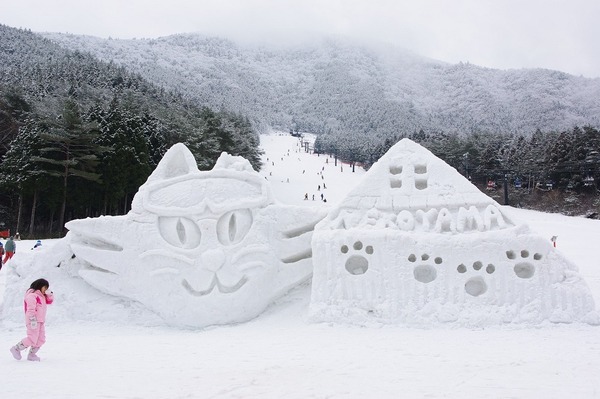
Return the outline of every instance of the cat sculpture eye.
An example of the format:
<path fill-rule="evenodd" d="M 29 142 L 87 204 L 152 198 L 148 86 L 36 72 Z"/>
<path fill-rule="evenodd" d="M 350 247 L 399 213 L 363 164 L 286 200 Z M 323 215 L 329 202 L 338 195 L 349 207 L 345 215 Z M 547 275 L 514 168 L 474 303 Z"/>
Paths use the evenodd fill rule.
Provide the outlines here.
<path fill-rule="evenodd" d="M 252 212 L 248 209 L 241 209 L 228 212 L 221 216 L 217 224 L 217 235 L 221 244 L 228 245 L 236 244 L 242 241 L 251 228 L 253 221 Z"/>
<path fill-rule="evenodd" d="M 197 224 L 193 221 L 184 217 L 159 217 L 158 222 L 159 230 L 162 237 L 170 244 L 177 247 L 187 249 L 197 248 L 201 241 L 201 233 Z"/>

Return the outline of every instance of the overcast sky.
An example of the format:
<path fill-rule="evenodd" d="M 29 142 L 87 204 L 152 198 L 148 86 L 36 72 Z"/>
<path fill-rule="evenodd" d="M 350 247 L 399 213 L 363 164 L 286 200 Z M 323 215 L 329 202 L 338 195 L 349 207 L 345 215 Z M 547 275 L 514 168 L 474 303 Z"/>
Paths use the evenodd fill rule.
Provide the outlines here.
<path fill-rule="evenodd" d="M 504 69 L 542 67 L 590 77 L 600 77 L 600 0 L 161 0 L 3 0 L 0 9 L 0 23 L 14 27 L 28 28 L 35 32 L 64 32 L 114 38 L 148 38 L 191 32 L 230 37 L 235 40 L 296 40 L 327 33 L 392 43 L 428 57 L 453 63 L 461 61 L 487 67 Z"/>

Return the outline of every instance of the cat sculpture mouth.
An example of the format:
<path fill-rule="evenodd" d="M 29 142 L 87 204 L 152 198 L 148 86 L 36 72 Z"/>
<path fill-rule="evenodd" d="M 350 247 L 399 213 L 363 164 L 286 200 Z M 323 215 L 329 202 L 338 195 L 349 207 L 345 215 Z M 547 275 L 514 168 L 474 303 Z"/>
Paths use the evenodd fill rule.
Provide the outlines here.
<path fill-rule="evenodd" d="M 199 297 L 209 295 L 216 287 L 219 292 L 226 294 L 234 293 L 240 290 L 242 286 L 244 286 L 248 279 L 245 275 L 236 284 L 232 286 L 228 286 L 221 283 L 216 274 L 215 274 L 213 278 L 209 287 L 205 290 L 197 290 L 192 287 L 186 279 L 182 279 L 182 285 L 191 295 Z"/>

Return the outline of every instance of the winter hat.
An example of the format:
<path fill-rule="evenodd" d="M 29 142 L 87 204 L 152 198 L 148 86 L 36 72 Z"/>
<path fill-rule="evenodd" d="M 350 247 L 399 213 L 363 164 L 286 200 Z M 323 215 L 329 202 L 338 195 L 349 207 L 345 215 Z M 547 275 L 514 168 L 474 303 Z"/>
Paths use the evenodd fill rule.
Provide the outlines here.
<path fill-rule="evenodd" d="M 41 244 L 41 240 L 37 240 L 36 242 L 37 244 Z"/>

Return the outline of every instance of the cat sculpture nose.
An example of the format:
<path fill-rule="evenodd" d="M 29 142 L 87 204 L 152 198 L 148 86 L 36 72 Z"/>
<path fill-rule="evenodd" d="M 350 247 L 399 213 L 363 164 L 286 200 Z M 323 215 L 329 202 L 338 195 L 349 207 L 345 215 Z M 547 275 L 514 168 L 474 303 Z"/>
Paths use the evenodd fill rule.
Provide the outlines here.
<path fill-rule="evenodd" d="M 213 250 L 208 250 L 202 253 L 201 257 L 202 265 L 207 269 L 213 272 L 217 272 L 223 265 L 225 260 L 225 252 L 221 249 L 211 249 Z"/>

